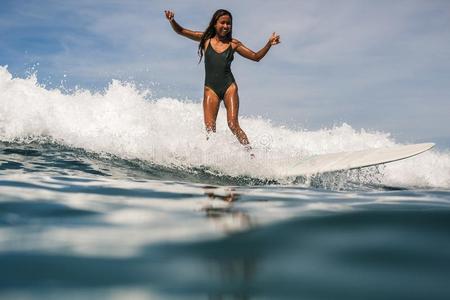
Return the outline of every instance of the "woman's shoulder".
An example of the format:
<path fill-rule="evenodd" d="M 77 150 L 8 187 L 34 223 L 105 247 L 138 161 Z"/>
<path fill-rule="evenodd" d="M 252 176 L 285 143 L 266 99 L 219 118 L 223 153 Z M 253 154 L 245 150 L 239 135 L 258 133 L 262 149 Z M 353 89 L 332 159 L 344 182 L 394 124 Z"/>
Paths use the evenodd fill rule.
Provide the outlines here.
<path fill-rule="evenodd" d="M 205 51 L 210 43 L 210 39 L 206 39 L 203 45 L 203 48 Z"/>
<path fill-rule="evenodd" d="M 241 43 L 238 39 L 232 38 L 231 42 L 233 50 L 234 49 L 235 49 L 241 45 Z"/>

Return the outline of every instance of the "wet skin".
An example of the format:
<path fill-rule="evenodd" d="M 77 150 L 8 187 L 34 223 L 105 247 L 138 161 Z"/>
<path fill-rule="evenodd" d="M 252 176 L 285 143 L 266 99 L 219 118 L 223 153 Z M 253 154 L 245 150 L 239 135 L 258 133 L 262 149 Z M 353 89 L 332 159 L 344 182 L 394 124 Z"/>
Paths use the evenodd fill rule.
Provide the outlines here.
<path fill-rule="evenodd" d="M 254 61 L 258 61 L 264 57 L 272 45 L 280 44 L 280 36 L 273 33 L 269 40 L 263 48 L 257 52 L 252 51 L 235 38 L 230 41 L 226 40 L 226 35 L 232 30 L 231 19 L 229 15 L 223 15 L 217 19 L 215 26 L 216 35 L 205 43 L 204 51 L 210 42 L 214 50 L 219 53 L 224 51 L 231 45 L 234 51 L 246 58 Z M 227 112 L 227 119 L 228 127 L 237 138 L 241 144 L 250 149 L 249 141 L 245 133 L 240 127 L 238 120 L 239 103 L 238 88 L 237 84 L 233 83 L 228 88 L 224 96 L 224 102 Z M 218 112 L 220 105 L 220 99 L 213 90 L 205 86 L 203 103 L 204 119 L 205 126 L 208 133 L 216 132 L 216 121 Z M 174 13 L 170 11 L 165 11 L 165 14 L 175 32 L 186 37 L 196 41 L 200 41 L 203 34 L 203 32 L 189 30 L 182 27 L 174 21 Z"/>

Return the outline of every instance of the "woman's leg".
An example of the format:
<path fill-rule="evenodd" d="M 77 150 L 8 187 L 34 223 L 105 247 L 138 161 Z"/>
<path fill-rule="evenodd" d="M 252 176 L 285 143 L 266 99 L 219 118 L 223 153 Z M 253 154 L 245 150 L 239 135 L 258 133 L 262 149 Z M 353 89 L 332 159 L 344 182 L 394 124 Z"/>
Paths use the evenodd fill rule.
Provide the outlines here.
<path fill-rule="evenodd" d="M 227 110 L 227 119 L 228 125 L 233 134 L 234 134 L 242 145 L 249 147 L 249 141 L 244 131 L 240 128 L 238 120 L 239 102 L 238 89 L 237 85 L 233 82 L 228 88 L 225 94 L 224 99 L 225 106 Z"/>
<path fill-rule="evenodd" d="M 209 88 L 205 86 L 204 91 L 203 109 L 204 111 L 204 121 L 207 132 L 207 133 L 216 132 L 216 121 L 220 103 L 218 96 Z"/>

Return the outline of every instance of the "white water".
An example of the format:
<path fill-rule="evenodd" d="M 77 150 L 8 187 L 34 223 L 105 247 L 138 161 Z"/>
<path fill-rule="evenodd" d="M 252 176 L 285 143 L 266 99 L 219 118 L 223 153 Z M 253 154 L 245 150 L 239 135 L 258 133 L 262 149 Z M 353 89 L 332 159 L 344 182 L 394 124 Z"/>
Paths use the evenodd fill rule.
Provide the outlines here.
<path fill-rule="evenodd" d="M 184 167 L 207 167 L 226 175 L 236 176 L 245 175 L 267 179 L 282 179 L 283 171 L 298 160 L 301 156 L 397 145 L 388 133 L 373 132 L 362 129 L 357 131 L 345 123 L 337 127 L 315 131 L 297 130 L 272 125 L 267 119 L 241 116 L 240 122 L 252 144 L 256 158 L 252 160 L 226 126 L 225 110 L 221 109 L 217 122 L 217 133 L 206 140 L 201 104 L 169 98 L 148 100 L 148 92 L 139 91 L 134 85 L 113 80 L 104 92 L 96 93 L 81 89 L 67 95 L 56 89 L 47 89 L 39 85 L 35 76 L 25 79 L 12 77 L 6 67 L 0 67 L 0 141 L 24 141 L 45 136 L 65 145 L 99 153 L 109 153 L 126 159 L 136 158 L 153 162 L 157 164 Z M 413 158 L 387 165 L 383 170 L 381 183 L 389 185 L 450 188 L 450 154 L 433 150 Z"/>

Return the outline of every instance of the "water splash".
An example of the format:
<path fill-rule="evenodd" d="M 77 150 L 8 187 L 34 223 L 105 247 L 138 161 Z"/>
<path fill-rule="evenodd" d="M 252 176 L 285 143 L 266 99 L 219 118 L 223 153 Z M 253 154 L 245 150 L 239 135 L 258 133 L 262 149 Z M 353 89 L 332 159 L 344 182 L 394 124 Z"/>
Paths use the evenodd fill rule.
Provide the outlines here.
<path fill-rule="evenodd" d="M 213 171 L 216 175 L 245 176 L 284 183 L 294 183 L 296 178 L 284 178 L 282 174 L 302 156 L 397 145 L 388 133 L 374 132 L 363 129 L 357 130 L 346 124 L 316 131 L 296 130 L 274 125 L 268 120 L 255 117 L 242 117 L 240 123 L 247 133 L 253 145 L 256 158 L 252 160 L 227 127 L 225 111 L 221 110 L 218 117 L 216 134 L 206 139 L 203 123 L 202 107 L 200 103 L 169 98 L 152 99 L 148 90 L 141 91 L 132 84 L 113 80 L 104 91 L 96 93 L 80 89 L 66 94 L 57 89 L 48 89 L 40 85 L 34 75 L 27 78 L 13 78 L 6 67 L 0 67 L 0 141 L 7 142 L 53 141 L 69 147 L 80 148 L 92 153 L 106 153 L 125 159 L 136 159 L 163 166 L 185 169 L 200 168 Z M 382 184 L 421 187 L 450 187 L 450 153 L 431 151 L 414 158 L 387 165 L 375 179 Z M 352 172 L 352 178 L 361 177 L 359 173 Z"/>

